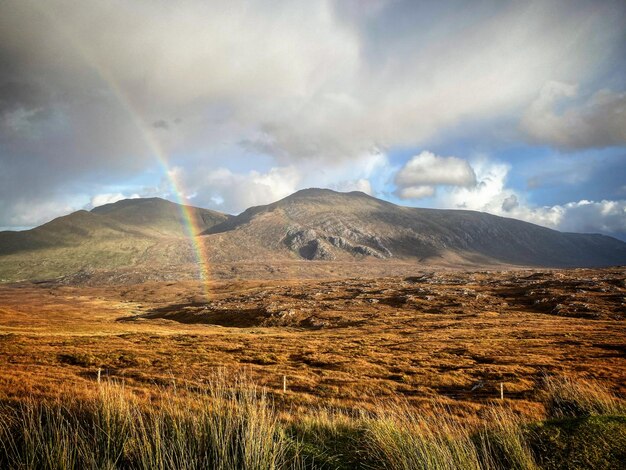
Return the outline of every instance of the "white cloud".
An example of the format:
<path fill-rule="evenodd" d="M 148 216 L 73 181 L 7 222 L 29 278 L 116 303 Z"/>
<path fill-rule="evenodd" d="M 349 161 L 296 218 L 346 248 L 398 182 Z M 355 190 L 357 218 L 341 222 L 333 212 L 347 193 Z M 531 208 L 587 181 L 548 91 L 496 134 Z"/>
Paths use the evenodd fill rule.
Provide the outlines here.
<path fill-rule="evenodd" d="M 57 217 L 63 216 L 80 209 L 84 206 L 84 202 L 79 199 L 75 200 L 64 198 L 65 199 L 43 201 L 45 200 L 40 200 L 33 204 L 32 201 L 19 201 L 6 211 L 7 221 L 6 230 L 30 228 L 48 222 Z"/>
<path fill-rule="evenodd" d="M 608 90 L 599 90 L 585 101 L 576 103 L 572 102 L 577 95 L 577 86 L 559 82 L 548 82 L 543 87 L 539 95 L 532 103 L 523 116 L 521 124 L 522 128 L 533 141 L 568 149 L 577 148 L 599 148 L 626 144 L 626 93 L 618 93 Z M 561 111 L 557 111 L 558 107 L 563 105 L 567 106 Z"/>
<path fill-rule="evenodd" d="M 419 199 L 433 196 L 436 191 L 435 187 L 431 186 L 410 186 L 412 187 L 403 188 L 399 189 L 396 193 L 401 199 Z"/>
<path fill-rule="evenodd" d="M 396 184 L 405 187 L 410 186 L 433 185 L 472 186 L 476 184 L 476 177 L 473 170 L 466 160 L 455 157 L 446 157 L 438 156 L 428 151 L 424 151 L 417 155 L 412 157 L 398 173 L 396 177 Z"/>
<path fill-rule="evenodd" d="M 186 198 L 192 199 L 194 205 L 206 206 L 230 213 L 238 213 L 249 207 L 272 203 L 295 192 L 301 179 L 299 172 L 293 167 L 275 167 L 266 172 L 253 171 L 242 173 L 237 173 L 225 168 L 204 172 L 187 172 L 181 168 L 174 169 L 175 177 L 180 188 L 184 188 Z M 192 194 L 197 196 L 191 198 Z"/>
<path fill-rule="evenodd" d="M 506 188 L 506 181 L 510 166 L 503 163 L 491 161 L 485 157 L 479 157 L 471 165 L 472 169 L 476 176 L 476 185 L 469 187 L 454 187 L 442 192 L 438 200 L 440 204 L 444 204 L 448 207 L 485 211 L 493 213 L 498 213 L 501 209 L 504 199 L 510 196 L 513 192 Z"/>
<path fill-rule="evenodd" d="M 538 206 L 529 204 L 521 194 L 507 187 L 507 179 L 510 169 L 508 165 L 482 157 L 473 162 L 472 166 L 476 174 L 478 184 L 473 188 L 452 187 L 443 189 L 435 198 L 433 205 L 442 208 L 467 209 L 487 212 L 497 215 L 514 218 L 562 231 L 589 233 L 602 233 L 622 237 L 626 236 L 626 200 L 576 201 L 549 206 Z"/>
<path fill-rule="evenodd" d="M 431 196 L 435 193 L 435 186 L 441 185 L 471 187 L 476 185 L 476 176 L 472 168 L 467 161 L 456 157 L 446 157 L 438 156 L 428 151 L 423 151 L 418 155 L 414 156 L 396 173 L 395 180 L 398 196 L 405 199 L 410 198 L 416 199 Z"/>
<path fill-rule="evenodd" d="M 121 200 L 126 199 L 135 199 L 141 196 L 138 194 L 126 195 L 120 192 L 115 193 L 106 193 L 98 194 L 92 197 L 88 206 L 90 208 L 98 207 L 104 205 L 114 203 Z"/>
<path fill-rule="evenodd" d="M 626 236 L 626 200 L 608 201 L 609 200 L 594 201 L 581 200 L 560 205 L 532 208 L 522 207 L 512 212 L 513 216 L 528 221 L 567 232 L 602 233 Z"/>
<path fill-rule="evenodd" d="M 268 204 L 287 196 L 300 189 L 311 187 L 326 187 L 341 191 L 361 191 L 373 194 L 371 179 L 381 176 L 386 177 L 391 168 L 385 155 L 377 152 L 363 155 L 352 161 L 339 161 L 332 164 L 321 165 L 315 161 L 304 161 L 299 165 L 279 166 L 263 171 L 236 172 L 226 168 L 213 169 L 197 168 L 192 172 L 178 166 L 170 171 L 170 179 L 176 181 L 177 187 L 182 190 L 184 199 L 192 199 L 194 205 L 204 206 L 230 213 L 238 213 L 252 206 Z M 161 194 L 168 195 L 165 184 Z"/>
<path fill-rule="evenodd" d="M 373 191 L 371 183 L 368 179 L 360 178 L 361 179 L 342 181 L 330 186 L 330 188 L 339 191 L 343 192 L 360 191 L 370 195 L 372 195 Z"/>

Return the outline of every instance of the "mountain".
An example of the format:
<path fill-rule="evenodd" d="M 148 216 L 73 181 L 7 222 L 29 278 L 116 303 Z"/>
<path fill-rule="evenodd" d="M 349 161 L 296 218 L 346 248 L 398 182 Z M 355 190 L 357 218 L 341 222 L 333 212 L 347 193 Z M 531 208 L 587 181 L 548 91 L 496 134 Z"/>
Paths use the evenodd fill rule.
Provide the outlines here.
<path fill-rule="evenodd" d="M 341 193 L 325 189 L 309 189 L 300 191 L 272 204 L 250 208 L 241 214 L 209 228 L 205 233 L 227 235 L 233 240 L 248 239 L 247 252 L 255 252 L 250 241 L 257 241 L 259 252 L 270 250 L 278 254 L 288 252 L 291 256 L 313 260 L 335 260 L 375 258 L 383 260 L 408 259 L 439 264 L 479 265 L 486 263 L 562 267 L 615 265 L 626 263 L 626 243 L 604 235 L 564 233 L 517 220 L 468 210 L 440 210 L 404 207 L 380 200 L 361 192 Z"/>
<path fill-rule="evenodd" d="M 156 234 L 174 236 L 187 236 L 189 228 L 181 209 L 181 205 L 159 198 L 147 198 L 143 199 L 129 199 L 93 208 L 91 213 L 100 216 L 105 216 L 119 223 L 139 229 L 150 231 Z M 232 217 L 219 212 L 187 205 L 187 211 L 193 220 L 193 226 L 201 232 Z"/>
<path fill-rule="evenodd" d="M 301 263 L 313 260 L 346 265 L 388 266 L 399 263 L 409 267 L 490 267 L 505 266 L 578 267 L 626 264 L 626 243 L 604 235 L 564 233 L 517 220 L 467 210 L 440 210 L 403 207 L 358 192 L 342 193 L 324 189 L 301 190 L 273 204 L 249 208 L 237 217 L 195 207 L 185 208 L 199 233 L 195 243 L 188 236 L 188 227 L 180 205 L 158 198 L 125 200 L 61 217 L 34 229 L 20 232 L 0 232 L 0 280 L 53 278 L 88 271 L 122 272 L 127 271 L 148 273 L 152 276 L 188 277 L 197 274 L 197 250 L 199 245 L 212 266 L 231 266 L 234 273 L 236 263 L 263 263 L 269 273 L 280 263 Z M 300 269 L 304 276 L 310 269 Z M 224 268 L 226 277 L 231 268 Z"/>
<path fill-rule="evenodd" d="M 30 230 L 16 232 L 10 231 L 0 232 L 0 279 L 24 279 L 56 277 L 87 269 L 99 269 L 112 270 L 129 266 L 144 265 L 154 268 L 167 264 L 188 263 L 194 262 L 193 248 L 188 237 L 188 227 L 180 205 L 160 198 L 125 200 L 95 208 L 91 211 L 81 210 L 59 218 Z M 227 220 L 232 216 L 201 208 L 188 207 L 187 211 L 199 232 Z"/>

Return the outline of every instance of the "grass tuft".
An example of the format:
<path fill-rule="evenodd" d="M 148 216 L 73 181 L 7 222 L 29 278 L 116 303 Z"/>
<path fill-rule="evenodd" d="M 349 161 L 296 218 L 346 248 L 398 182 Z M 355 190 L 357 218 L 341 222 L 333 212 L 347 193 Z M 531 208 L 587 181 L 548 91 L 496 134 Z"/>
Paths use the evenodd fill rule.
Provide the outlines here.
<path fill-rule="evenodd" d="M 626 410 L 623 402 L 600 383 L 593 380 L 563 376 L 546 376 L 543 380 L 543 396 L 549 418 L 580 417 L 599 415 L 625 414 Z"/>
<path fill-rule="evenodd" d="M 170 387 L 149 400 L 138 396 L 117 382 L 103 382 L 90 397 L 80 400 L 67 396 L 45 401 L 32 398 L 0 404 L 0 468 L 31 469 L 218 469 L 282 470 L 291 469 L 494 470 L 498 469 L 535 470 L 542 468 L 613 468 L 626 457 L 626 419 L 622 402 L 597 384 L 569 379 L 547 378 L 544 393 L 552 419 L 542 423 L 525 423 L 504 403 L 493 403 L 482 422 L 468 422 L 456 416 L 440 401 L 427 410 L 418 410 L 405 402 L 380 403 L 376 412 L 344 412 L 334 409 L 278 414 L 270 397 L 246 377 L 231 377 L 218 372 L 202 390 Z"/>

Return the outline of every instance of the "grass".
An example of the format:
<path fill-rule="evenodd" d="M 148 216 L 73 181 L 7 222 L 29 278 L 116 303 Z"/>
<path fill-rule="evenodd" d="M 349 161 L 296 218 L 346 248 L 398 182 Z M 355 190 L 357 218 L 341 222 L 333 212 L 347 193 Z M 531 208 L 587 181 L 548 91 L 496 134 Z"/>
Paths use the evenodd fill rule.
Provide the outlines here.
<path fill-rule="evenodd" d="M 282 436 L 272 405 L 262 390 L 258 390 L 253 384 L 239 380 L 235 384 L 227 386 L 223 377 L 216 377 L 204 393 L 191 400 L 181 397 L 174 391 L 165 392 L 156 403 L 147 404 L 117 383 L 103 383 L 93 398 L 75 402 L 66 396 L 52 402 L 28 400 L 12 405 L 5 404 L 0 410 L 0 467 L 32 469 L 82 469 L 86 468 L 189 469 L 203 468 L 226 469 L 264 469 L 283 468 L 286 461 L 287 442 Z"/>
<path fill-rule="evenodd" d="M 255 381 L 274 393 L 282 393 L 282 375 L 288 376 L 289 404 L 357 406 L 399 396 L 416 403 L 441 396 L 470 412 L 488 400 L 499 397 L 502 382 L 506 399 L 514 400 L 518 409 L 539 419 L 542 409 L 535 397 L 536 379 L 546 372 L 590 375 L 626 395 L 626 331 L 617 316 L 625 290 L 616 285 L 624 278 L 621 270 L 565 271 L 555 280 L 550 273 L 535 272 L 530 280 L 527 273 L 443 273 L 421 283 L 397 278 L 324 281 L 244 281 L 211 283 L 212 301 L 201 301 L 202 285 L 196 282 L 154 282 L 113 286 L 75 286 L 56 283 L 0 285 L 0 396 L 19 397 L 35 387 L 38 394 L 53 396 L 59 386 L 84 386 L 101 367 L 103 375 L 125 381 L 128 387 L 149 393 L 153 386 L 170 380 L 199 382 L 211 368 L 249 369 Z M 575 296 L 601 314 L 603 319 L 565 317 L 529 311 L 535 303 L 525 295 L 548 281 L 555 285 L 542 290 L 544 297 Z M 197 323 L 176 321 L 177 314 Z M 273 327 L 275 321 L 293 323 Z M 256 323 L 250 326 L 248 312 Z"/>
<path fill-rule="evenodd" d="M 316 281 L 244 281 L 211 283 L 212 301 L 200 301 L 204 286 L 194 281 L 91 287 L 55 283 L 0 285 L 0 468 L 240 468 L 369 469 L 439 468 L 495 469 L 618 468 L 626 458 L 626 414 L 623 403 L 611 391 L 626 396 L 623 315 L 623 269 L 532 273 L 443 273 L 418 281 L 399 278 Z M 584 301 L 598 314 L 593 318 L 573 315 L 566 318 L 534 309 L 536 296 L 548 298 L 575 295 L 570 307 Z M 199 323 L 184 323 L 166 316 L 126 321 L 117 319 L 172 311 Z M 251 312 L 258 323 L 242 328 L 238 316 Z M 214 376 L 212 371 L 225 368 L 249 378 Z M 227 321 L 218 326 L 208 321 L 219 313 Z M 96 385 L 98 370 L 102 371 L 102 385 Z M 287 376 L 287 391 L 283 394 L 283 376 Z M 499 400 L 501 383 L 506 400 Z"/>
<path fill-rule="evenodd" d="M 626 454 L 626 416 L 614 413 L 624 409 L 622 402 L 596 384 L 560 378 L 547 379 L 544 392 L 548 405 L 557 394 L 574 398 L 584 411 L 537 423 L 526 423 L 503 403 L 495 402 L 481 421 L 461 420 L 438 401 L 428 410 L 417 410 L 406 402 L 382 403 L 375 412 L 344 412 L 334 409 L 322 409 L 300 416 L 296 411 L 280 413 L 265 392 L 246 377 L 229 377 L 222 373 L 212 377 L 203 391 L 169 388 L 150 401 L 138 396 L 117 382 L 102 382 L 90 398 L 78 399 L 61 395 L 55 400 L 26 399 L 18 402 L 4 402 L 0 407 L 0 468 L 31 469 L 303 469 L 457 469 L 480 470 L 503 469 L 535 470 L 542 468 L 614 468 Z"/>
<path fill-rule="evenodd" d="M 594 415 L 626 415 L 626 407 L 623 401 L 619 399 L 604 386 L 596 381 L 591 381 L 569 376 L 546 376 L 543 381 L 544 402 L 546 403 L 548 417 L 558 419 L 572 417 L 576 418 Z"/>
<path fill-rule="evenodd" d="M 611 469 L 622 468 L 626 459 L 626 404 L 598 382 L 565 376 L 549 376 L 544 379 L 543 390 L 548 420 L 529 426 L 530 434 L 529 442 L 541 467 L 554 470 L 565 468 L 575 470 L 592 469 Z"/>

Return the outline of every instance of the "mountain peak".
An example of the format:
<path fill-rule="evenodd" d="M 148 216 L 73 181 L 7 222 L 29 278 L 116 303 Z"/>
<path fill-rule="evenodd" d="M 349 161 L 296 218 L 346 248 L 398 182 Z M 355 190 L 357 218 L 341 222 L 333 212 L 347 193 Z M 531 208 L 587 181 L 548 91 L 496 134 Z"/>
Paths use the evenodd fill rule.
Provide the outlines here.
<path fill-rule="evenodd" d="M 308 198 L 333 197 L 346 197 L 369 198 L 376 199 L 362 191 L 355 191 L 345 192 L 322 188 L 305 188 L 307 189 L 302 189 L 284 198 L 284 200 Z"/>
<path fill-rule="evenodd" d="M 344 193 L 328 189 L 308 188 L 299 191 L 272 204 L 250 208 L 239 215 L 206 229 L 205 234 L 226 234 L 232 240 L 244 240 L 250 252 L 260 253 L 272 246 L 273 253 L 305 259 L 342 260 L 369 258 L 415 259 L 421 262 L 438 261 L 447 257 L 457 264 L 497 263 L 519 265 L 560 266 L 592 266 L 622 263 L 626 258 L 626 244 L 614 239 L 580 234 L 566 234 L 521 221 L 473 211 L 424 209 L 399 206 L 358 191 Z M 259 240 L 255 249 L 250 240 Z"/>
<path fill-rule="evenodd" d="M 152 197 L 150 198 L 133 198 L 123 199 L 112 203 L 108 203 L 100 206 L 94 207 L 90 212 L 103 214 L 129 207 L 146 205 L 165 206 L 171 206 L 177 204 L 165 199 L 157 197 Z"/>

